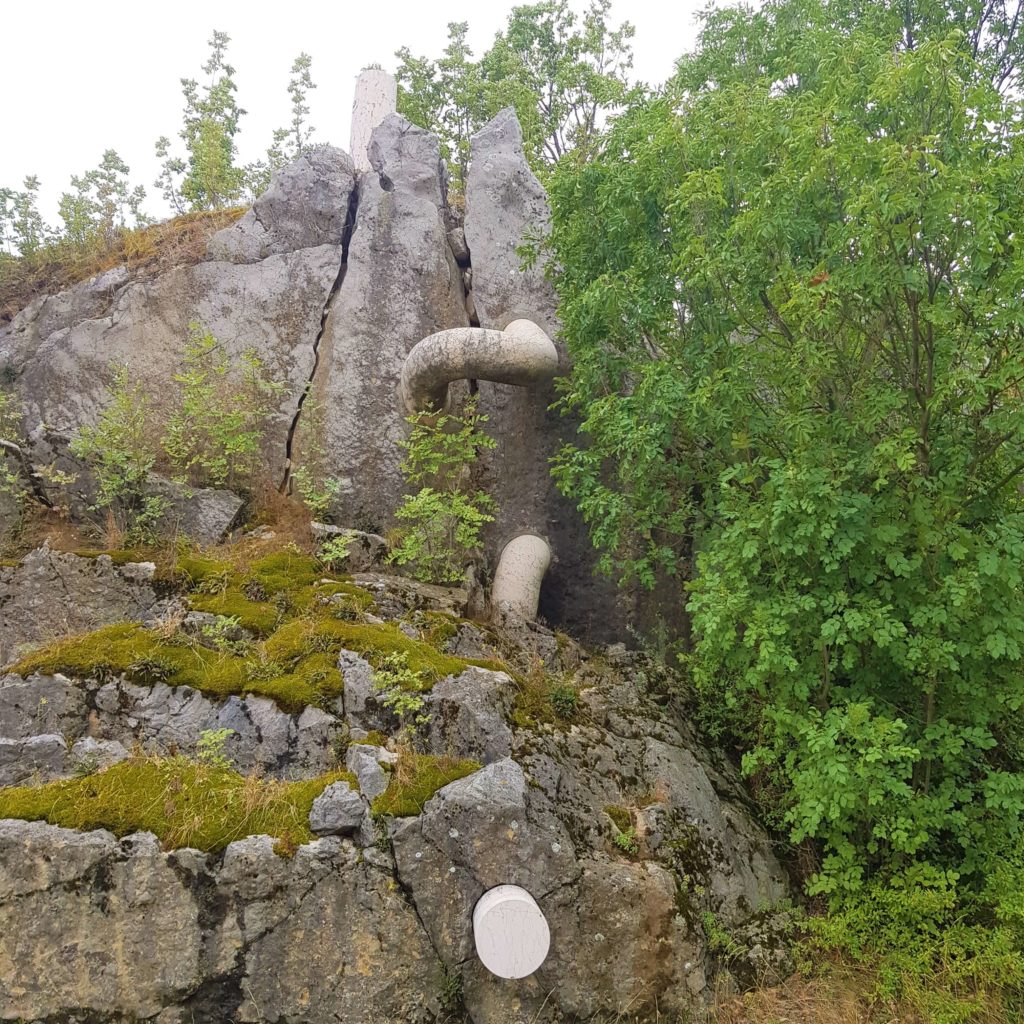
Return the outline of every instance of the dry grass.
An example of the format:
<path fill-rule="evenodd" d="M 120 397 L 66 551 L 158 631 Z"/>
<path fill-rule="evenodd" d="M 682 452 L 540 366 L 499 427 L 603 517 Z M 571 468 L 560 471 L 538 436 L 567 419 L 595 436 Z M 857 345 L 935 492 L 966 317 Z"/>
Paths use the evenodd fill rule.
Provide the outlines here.
<path fill-rule="evenodd" d="M 875 979 L 869 972 L 838 966 L 825 977 L 806 978 L 796 974 L 780 985 L 762 988 L 721 1001 L 711 1014 L 710 1024 L 925 1024 L 924 1018 L 907 1007 L 882 1003 L 873 996 Z"/>
<path fill-rule="evenodd" d="M 118 266 L 123 266 L 134 276 L 152 275 L 175 266 L 195 264 L 205 258 L 207 241 L 215 232 L 237 220 L 245 207 L 190 213 L 147 227 L 121 231 L 110 241 L 102 240 L 85 247 L 59 242 L 25 258 L 0 260 L 0 326 L 6 324 L 37 295 L 57 292 Z"/>

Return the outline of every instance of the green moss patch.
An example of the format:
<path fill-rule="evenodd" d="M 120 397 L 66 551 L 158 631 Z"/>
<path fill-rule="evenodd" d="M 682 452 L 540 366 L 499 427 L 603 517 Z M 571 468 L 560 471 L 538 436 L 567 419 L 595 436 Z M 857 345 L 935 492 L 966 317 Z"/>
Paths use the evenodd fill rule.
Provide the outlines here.
<path fill-rule="evenodd" d="M 307 824 L 312 803 L 331 782 L 344 781 L 354 787 L 355 779 L 347 772 L 335 772 L 299 782 L 282 782 L 243 776 L 232 770 L 190 762 L 182 758 L 140 758 L 126 761 L 87 777 L 49 783 L 41 786 L 0 789 L 0 817 L 47 821 L 53 825 L 82 830 L 105 828 L 119 837 L 138 831 L 152 831 L 168 849 L 188 846 L 205 851 L 221 851 L 231 842 L 250 835 L 267 834 L 278 840 L 278 852 L 288 853 L 314 838 Z"/>
<path fill-rule="evenodd" d="M 57 673 L 79 678 L 103 678 L 122 674 L 142 686 L 163 682 L 173 686 L 187 686 L 215 696 L 252 693 L 272 698 L 285 710 L 295 714 L 310 705 L 321 706 L 342 693 L 343 679 L 331 659 L 298 657 L 285 666 L 267 660 L 259 648 L 246 657 L 210 649 L 177 636 L 173 637 L 132 624 L 116 624 L 87 634 L 67 638 L 17 661 L 8 671 L 25 676 L 35 673 L 50 675 Z"/>
<path fill-rule="evenodd" d="M 387 790 L 373 801 L 372 812 L 375 817 L 391 816 L 402 817 L 419 815 L 427 801 L 442 787 L 481 769 L 482 765 L 475 761 L 418 754 L 404 755 L 392 775 Z"/>

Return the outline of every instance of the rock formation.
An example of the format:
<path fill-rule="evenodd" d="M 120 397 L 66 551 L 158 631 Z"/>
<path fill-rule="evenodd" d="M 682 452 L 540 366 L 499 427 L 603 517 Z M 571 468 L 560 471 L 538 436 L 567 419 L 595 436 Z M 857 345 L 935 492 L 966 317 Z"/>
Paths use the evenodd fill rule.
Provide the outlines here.
<path fill-rule="evenodd" d="M 282 852 L 270 835 L 243 835 L 207 853 L 146 833 L 72 830 L 47 821 L 0 821 L 0 1020 L 214 1022 L 225 1020 L 346 1024 L 445 1020 L 487 1024 L 568 1021 L 623 1013 L 643 1022 L 697 1011 L 731 974 L 712 952 L 700 915 L 711 910 L 723 930 L 753 935 L 752 971 L 772 967 L 766 909 L 785 897 L 788 889 L 767 837 L 749 816 L 735 772 L 689 727 L 685 696 L 643 659 L 617 646 L 595 655 L 535 624 L 499 635 L 461 619 L 466 593 L 371 573 L 354 579 L 366 588 L 354 633 L 364 646 L 338 651 L 345 689 L 340 699 L 294 714 L 252 694 L 221 698 L 160 682 L 145 665 L 125 676 L 84 668 L 68 676 L 5 676 L 0 689 L 0 783 L 82 778 L 99 793 L 106 773 L 141 762 L 127 748 L 187 758 L 210 727 L 238 730 L 224 751 L 238 766 L 296 779 L 321 777 L 336 764 L 349 767 L 351 782 L 326 784 L 311 807 L 308 842 Z M 472 912 L 482 893 L 504 883 L 529 891 L 550 925 L 550 952 L 534 975 L 508 982 L 489 973 L 474 953 Z M 449 659 L 505 656 L 505 665 L 456 667 L 426 690 L 412 739 L 382 696 L 378 646 L 392 636 Z M 111 605 L 130 617 L 144 616 L 150 594 L 138 592 L 140 569 L 104 565 Z M 465 765 L 450 783 L 405 783 L 411 741 L 423 763 Z M 39 551 L 15 570 L 28 576 L 58 558 L 64 573 L 87 572 L 79 559 Z M 186 588 L 163 594 L 187 615 L 189 604 L 208 595 Z M 328 590 L 317 614 L 335 622 Z M 180 761 L 163 761 L 172 780 Z"/>

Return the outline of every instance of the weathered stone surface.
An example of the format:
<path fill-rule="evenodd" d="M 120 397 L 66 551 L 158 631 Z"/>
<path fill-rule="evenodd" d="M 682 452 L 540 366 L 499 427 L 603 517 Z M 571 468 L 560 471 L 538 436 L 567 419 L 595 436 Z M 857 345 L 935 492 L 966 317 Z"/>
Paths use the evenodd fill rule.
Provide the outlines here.
<path fill-rule="evenodd" d="M 0 738 L 0 786 L 14 786 L 30 782 L 46 782 L 64 775 L 68 752 L 66 742 L 62 736 L 55 734 L 45 734 L 22 739 Z"/>
<path fill-rule="evenodd" d="M 344 564 L 345 572 L 361 572 L 383 565 L 388 552 L 388 544 L 385 538 L 380 535 L 319 522 L 311 522 L 310 527 L 314 537 L 321 545 L 333 538 L 342 537 L 349 539 L 348 554 Z"/>
<path fill-rule="evenodd" d="M 7 538 L 15 532 L 21 520 L 22 508 L 21 496 L 25 488 L 21 481 L 20 464 L 16 458 L 0 450 L 0 540 Z"/>
<path fill-rule="evenodd" d="M 353 574 L 353 582 L 373 594 L 381 614 L 386 618 L 398 617 L 412 610 L 425 610 L 445 612 L 460 616 L 466 614 L 469 595 L 467 589 L 428 584 L 400 577 L 370 572 Z"/>
<path fill-rule="evenodd" d="M 191 323 L 199 323 L 218 338 L 228 359 L 237 360 L 249 349 L 257 351 L 269 375 L 285 385 L 264 442 L 267 467 L 275 476 L 283 472 L 287 433 L 314 364 L 314 346 L 324 309 L 342 263 L 340 244 L 327 244 L 271 256 L 247 265 L 216 261 L 171 269 L 150 280 L 120 281 L 103 289 L 104 307 L 98 308 L 97 279 L 78 285 L 51 302 L 32 303 L 0 331 L 0 367 L 14 379 L 14 390 L 22 406 L 24 430 L 35 440 L 44 424 L 51 448 L 66 451 L 66 442 L 81 426 L 94 423 L 107 401 L 113 364 L 123 364 L 155 397 L 155 412 L 171 395 L 169 383 L 180 364 Z M 32 450 L 33 461 L 42 463 L 50 452 Z M 88 491 L 88 482 L 81 477 L 75 486 Z"/>
<path fill-rule="evenodd" d="M 354 95 L 350 131 L 350 151 L 358 171 L 364 173 L 372 170 L 368 149 L 374 129 L 383 121 L 386 116 L 395 112 L 397 104 L 397 83 L 394 76 L 378 68 L 363 68 L 357 79 Z"/>
<path fill-rule="evenodd" d="M 343 484 L 334 511 L 336 521 L 378 534 L 388 526 L 403 490 L 398 441 L 405 437 L 406 428 L 396 394 L 402 364 L 409 350 L 424 337 L 444 328 L 468 325 L 460 273 L 448 247 L 439 148 L 435 137 L 393 113 L 374 130 L 369 150 L 375 172 L 360 177 L 357 216 L 344 279 L 332 303 L 320 346 L 320 356 L 312 394 L 315 401 L 327 412 L 322 441 L 332 472 Z M 302 464 L 301 431 L 297 463 Z"/>
<path fill-rule="evenodd" d="M 87 735 L 75 741 L 69 755 L 72 768 L 76 770 L 100 770 L 127 759 L 131 756 L 128 750 L 119 742 L 110 740 L 100 740 Z"/>
<path fill-rule="evenodd" d="M 397 760 L 397 756 L 384 748 L 370 744 L 352 743 L 346 751 L 346 768 L 356 776 L 360 791 L 365 798 L 371 802 L 386 790 L 389 782 L 389 774 L 382 766 L 386 764 L 392 766 Z"/>
<path fill-rule="evenodd" d="M 189 488 L 153 474 L 149 479 L 149 493 L 166 501 L 168 506 L 156 527 L 163 533 L 182 536 L 202 545 L 212 545 L 221 542 L 236 523 L 244 503 L 235 493 L 224 489 L 210 488 Z"/>
<path fill-rule="evenodd" d="M 85 735 L 101 741 L 114 741 L 127 749 L 137 743 L 148 753 L 165 754 L 176 752 L 194 754 L 199 736 L 206 730 L 232 729 L 224 744 L 225 755 L 243 773 L 256 769 L 285 778 L 305 777 L 327 771 L 336 763 L 336 749 L 344 728 L 339 718 L 321 708 L 309 707 L 294 716 L 281 710 L 272 700 L 252 695 L 217 701 L 189 687 L 145 686 L 121 680 L 71 680 L 61 676 L 33 676 L 26 679 L 12 675 L 0 678 L 0 737 L 21 741 L 52 732 L 79 742 Z M 73 767 L 73 756 L 65 770 Z"/>
<path fill-rule="evenodd" d="M 472 758 L 486 764 L 509 756 L 512 751 L 512 731 L 508 723 L 514 700 L 515 684 L 508 674 L 472 667 L 458 676 L 443 680 L 434 687 L 427 699 L 429 745 L 433 754 Z"/>
<path fill-rule="evenodd" d="M 251 263 L 270 256 L 323 245 L 340 245 L 356 180 L 352 158 L 341 149 L 325 145 L 309 149 L 274 175 L 267 191 L 257 198 L 252 207 L 239 221 L 215 234 L 208 245 L 209 258 L 240 263 Z"/>
<path fill-rule="evenodd" d="M 69 634 L 88 631 L 111 623 L 125 621 L 147 621 L 159 615 L 164 607 L 150 583 L 155 569 L 151 562 L 116 566 L 108 556 L 85 558 L 68 553 L 54 551 L 45 546 L 28 554 L 18 565 L 0 567 L 0 665 L 7 664 L 17 656 L 18 651 Z"/>
<path fill-rule="evenodd" d="M 293 859 L 276 856 L 270 837 L 253 837 L 231 845 L 220 860 L 187 850 L 164 853 L 153 836 L 142 833 L 119 841 L 106 832 L 77 833 L 39 823 L 0 821 L 0 988 L 4 1020 L 142 1019 L 216 1021 L 403 1024 L 434 1019 L 442 989 L 441 968 L 412 909 L 395 889 L 387 864 L 335 837 L 302 846 Z"/>
<path fill-rule="evenodd" d="M 342 835 L 352 835 L 360 831 L 366 822 L 368 808 L 362 797 L 351 789 L 347 782 L 336 782 L 328 786 L 313 802 L 309 818 L 310 830 L 318 836 Z"/>
<path fill-rule="evenodd" d="M 614 584 L 594 578 L 595 556 L 577 509 L 556 491 L 548 463 L 563 441 L 574 435 L 574 427 L 550 408 L 556 397 L 552 384 L 526 389 L 480 381 L 478 408 L 489 416 L 488 430 L 498 441 L 498 449 L 489 455 L 492 468 L 487 480 L 500 512 L 487 532 L 488 548 L 493 560 L 511 537 L 533 531 L 550 541 L 555 560 L 547 574 L 541 594 L 540 614 L 552 623 L 598 637 L 623 637 L 626 618 L 620 611 Z M 521 130 L 514 111 L 508 107 L 473 137 L 466 193 L 465 235 L 472 261 L 473 299 L 481 327 L 501 329 L 520 317 L 537 323 L 557 343 L 563 372 L 569 368 L 568 356 L 559 338 L 555 295 L 544 275 L 544 256 L 524 271 L 517 249 L 531 238 L 545 235 L 551 218 L 544 189 L 528 166 L 523 150 Z"/>
<path fill-rule="evenodd" d="M 381 703 L 379 691 L 375 688 L 373 670 L 369 663 L 357 653 L 343 650 L 340 654 L 338 663 L 344 680 L 344 693 L 343 697 L 345 718 L 351 728 L 369 731 L 389 731 L 397 726 L 397 720 L 393 713 Z"/>

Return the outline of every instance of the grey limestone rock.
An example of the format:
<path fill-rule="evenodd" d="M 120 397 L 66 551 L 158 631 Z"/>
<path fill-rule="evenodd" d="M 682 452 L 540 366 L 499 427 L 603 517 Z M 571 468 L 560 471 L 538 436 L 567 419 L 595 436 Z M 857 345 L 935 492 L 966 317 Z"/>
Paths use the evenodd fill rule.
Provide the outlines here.
<path fill-rule="evenodd" d="M 333 300 L 324 329 L 312 396 L 327 413 L 321 442 L 342 488 L 333 510 L 336 520 L 368 532 L 381 533 L 388 527 L 403 490 L 398 442 L 405 437 L 404 414 L 395 397 L 404 357 L 418 341 L 440 329 L 468 325 L 460 272 L 448 247 L 444 192 L 437 138 L 393 113 L 374 130 L 368 152 L 376 173 L 362 174 L 358 187 L 358 207 L 345 276 Z M 302 466 L 301 428 L 296 463 Z"/>
<path fill-rule="evenodd" d="M 337 148 L 325 145 L 309 149 L 275 174 L 267 191 L 257 198 L 252 207 L 239 221 L 215 234 L 207 247 L 210 259 L 244 263 L 251 263 L 273 255 L 330 244 L 341 245 L 351 197 L 356 184 L 355 168 L 348 154 Z"/>
<path fill-rule="evenodd" d="M 301 846 L 293 858 L 276 856 L 271 838 L 254 836 L 231 845 L 220 859 L 190 850 L 163 851 L 152 835 L 137 834 L 120 841 L 104 831 L 79 833 L 39 823 L 0 821 L 0 989 L 5 1020 L 180 1020 L 303 1021 L 309 1024 L 403 1024 L 434 1019 L 444 987 L 439 963 L 411 907 L 396 889 L 388 869 L 336 837 Z"/>
<path fill-rule="evenodd" d="M 351 789 L 347 782 L 337 782 L 327 786 L 324 790 L 313 802 L 310 814 L 310 828 L 313 833 L 320 836 L 341 835 L 352 835 L 360 831 L 366 822 L 368 808 L 362 797 Z"/>
<path fill-rule="evenodd" d="M 167 502 L 166 510 L 161 517 L 157 528 L 162 532 L 188 538 L 202 545 L 213 545 L 222 541 L 235 524 L 243 507 L 243 500 L 229 490 L 214 488 L 190 488 L 152 473 L 149 482 L 148 493 Z"/>
<path fill-rule="evenodd" d="M 152 585 L 153 567 L 151 563 L 118 566 L 107 556 L 84 558 L 68 553 L 54 551 L 45 546 L 27 554 L 18 565 L 0 567 L 0 665 L 9 663 L 23 650 L 64 635 L 87 631 L 120 621 L 143 621 L 159 613 L 161 603 Z"/>
<path fill-rule="evenodd" d="M 594 575 L 595 555 L 576 508 L 559 494 L 549 471 L 549 460 L 576 428 L 551 408 L 556 396 L 553 384 L 526 389 L 480 381 L 478 407 L 490 417 L 489 430 L 498 441 L 498 449 L 490 454 L 492 489 L 500 514 L 487 532 L 488 547 L 494 559 L 508 540 L 521 532 L 535 532 L 549 541 L 555 558 L 541 590 L 540 614 L 550 622 L 569 626 L 575 633 L 600 637 L 624 635 L 625 617 L 619 609 L 620 598 L 613 584 Z M 570 366 L 564 345 L 560 342 L 555 293 L 544 275 L 545 255 L 524 270 L 518 248 L 531 239 L 545 236 L 549 229 L 550 215 L 545 191 L 528 165 L 523 149 L 521 129 L 513 109 L 507 107 L 473 137 L 466 191 L 465 236 L 472 259 L 473 302 L 481 327 L 501 330 L 520 317 L 538 324 L 557 344 L 563 373 Z"/>
<path fill-rule="evenodd" d="M 384 748 L 369 744 L 351 743 L 346 752 L 346 767 L 356 776 L 360 791 L 365 798 L 371 802 L 388 788 L 389 774 L 382 765 L 393 766 L 397 760 L 397 756 Z"/>
<path fill-rule="evenodd" d="M 512 731 L 508 723 L 514 700 L 515 684 L 508 674 L 472 667 L 457 676 L 443 680 L 434 687 L 427 698 L 429 747 L 434 754 L 473 758 L 485 764 L 510 756 L 513 742 Z"/>
<path fill-rule="evenodd" d="M 43 734 L 20 739 L 0 738 L 0 786 L 16 786 L 31 782 L 46 782 L 60 777 L 64 774 L 68 753 L 67 743 L 62 736 L 55 734 Z"/>

